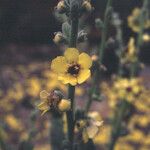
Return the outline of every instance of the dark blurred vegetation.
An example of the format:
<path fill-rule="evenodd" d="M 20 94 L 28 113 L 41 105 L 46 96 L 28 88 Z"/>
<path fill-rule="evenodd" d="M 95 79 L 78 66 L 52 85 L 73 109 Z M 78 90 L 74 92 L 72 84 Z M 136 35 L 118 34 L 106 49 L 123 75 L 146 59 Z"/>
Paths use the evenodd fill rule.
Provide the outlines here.
<path fill-rule="evenodd" d="M 31 61 L 38 61 L 43 60 L 47 61 L 52 57 L 57 55 L 56 52 L 52 51 L 54 49 L 59 48 L 54 45 L 52 40 L 55 32 L 61 30 L 61 24 L 54 16 L 53 12 L 58 0 L 12 0 L 0 0 L 0 49 L 1 53 L 0 60 L 1 65 L 11 65 L 20 63 L 24 64 Z M 131 12 L 134 7 L 141 6 L 141 1 L 137 0 L 132 1 L 130 0 L 114 0 L 113 2 L 114 10 L 119 13 L 123 21 L 123 29 L 124 39 L 126 43 L 130 35 L 135 35 L 127 26 L 127 17 Z M 100 40 L 101 33 L 98 34 L 94 26 L 94 21 L 96 17 L 101 17 L 102 19 L 106 4 L 106 0 L 99 0 L 95 1 L 92 1 L 95 10 L 86 20 L 91 28 L 91 32 L 89 36 L 89 43 L 93 44 L 97 44 Z M 106 52 L 107 57 L 105 60 L 107 65 L 108 60 L 112 62 L 109 71 L 113 72 L 117 62 L 114 56 L 113 48 L 109 48 L 111 49 Z M 144 62 L 149 63 L 149 52 L 146 47 L 146 50 L 141 52 L 143 53 L 141 55 Z M 115 31 L 111 28 L 109 34 L 114 35 Z"/>
<path fill-rule="evenodd" d="M 60 25 L 58 21 L 54 18 L 53 14 L 54 6 L 56 6 L 58 0 L 12 0 L 1 0 L 0 3 L 0 43 L 2 44 L 13 43 L 21 43 L 36 44 L 45 43 L 47 44 L 52 43 L 53 32 L 60 30 Z M 132 9 L 136 6 L 140 6 L 142 1 L 136 0 L 133 1 L 129 0 L 114 0 L 113 4 L 116 12 L 119 12 L 122 19 L 126 20 L 126 16 L 130 14 Z M 106 4 L 106 0 L 98 0 L 92 2 L 94 7 L 96 11 L 94 11 L 89 19 L 89 21 L 93 26 L 95 17 L 100 16 L 102 17 Z M 125 33 L 124 32 L 125 36 L 131 35 L 130 30 L 126 31 L 126 22 L 124 22 L 124 27 L 126 32 Z"/>

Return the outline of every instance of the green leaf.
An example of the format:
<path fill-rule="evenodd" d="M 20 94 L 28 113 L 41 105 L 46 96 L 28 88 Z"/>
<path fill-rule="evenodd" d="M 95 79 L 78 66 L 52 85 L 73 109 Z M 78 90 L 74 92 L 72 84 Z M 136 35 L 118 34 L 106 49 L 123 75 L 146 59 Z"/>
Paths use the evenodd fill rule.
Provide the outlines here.
<path fill-rule="evenodd" d="M 67 41 L 69 41 L 70 33 L 71 27 L 69 23 L 67 22 L 66 22 L 62 24 L 62 32 L 65 37 L 66 37 Z"/>

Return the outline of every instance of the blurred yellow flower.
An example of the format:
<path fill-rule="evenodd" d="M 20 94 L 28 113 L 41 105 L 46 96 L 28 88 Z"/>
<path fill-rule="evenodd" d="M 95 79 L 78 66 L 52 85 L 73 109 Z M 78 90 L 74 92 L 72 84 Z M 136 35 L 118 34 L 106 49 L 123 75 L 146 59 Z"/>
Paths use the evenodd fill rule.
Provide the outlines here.
<path fill-rule="evenodd" d="M 9 127 L 13 130 L 17 131 L 21 131 L 23 128 L 23 126 L 20 120 L 18 119 L 13 115 L 8 115 L 5 117 L 5 121 Z"/>
<path fill-rule="evenodd" d="M 102 125 L 103 125 L 103 121 L 99 120 L 101 118 L 97 116 L 99 115 L 95 113 L 92 114 L 91 112 L 90 115 L 89 114 L 87 119 L 81 119 L 76 122 L 76 128 L 75 128 L 77 132 L 82 132 L 82 139 L 84 143 L 87 143 L 89 139 L 94 139 L 98 134 Z"/>
<path fill-rule="evenodd" d="M 85 53 L 81 53 L 79 56 L 79 51 L 75 48 L 69 48 L 65 51 L 64 56 L 59 56 L 52 61 L 51 67 L 54 72 L 58 74 L 58 80 L 61 80 L 64 84 L 68 84 L 68 83 L 74 86 L 78 83 L 79 84 L 83 83 L 84 82 L 90 77 L 91 73 L 89 68 L 92 66 L 92 61 L 89 55 Z"/>
<path fill-rule="evenodd" d="M 41 90 L 41 85 L 40 81 L 37 77 L 33 77 L 27 80 L 27 92 L 30 96 L 35 97 L 37 97 L 39 94 Z"/>
<path fill-rule="evenodd" d="M 94 138 L 94 143 L 97 144 L 104 144 L 108 143 L 110 136 L 111 127 L 109 125 L 105 125 L 102 129 L 100 133 Z"/>
<path fill-rule="evenodd" d="M 25 93 L 24 92 L 24 87 L 19 83 L 15 83 L 13 87 L 13 88 L 8 90 L 7 96 L 10 100 L 21 101 L 23 98 Z"/>
<path fill-rule="evenodd" d="M 131 63 L 136 62 L 138 58 L 137 57 L 137 53 L 135 45 L 135 41 L 133 37 L 132 36 L 129 40 L 128 44 L 127 51 L 126 50 L 123 56 L 123 58 L 121 58 L 121 63 L 124 63 L 122 64 L 127 63 Z"/>
<path fill-rule="evenodd" d="M 150 42 L 150 35 L 146 33 L 144 34 L 143 35 L 143 41 L 146 42 Z"/>
<path fill-rule="evenodd" d="M 139 8 L 135 8 L 130 16 L 128 16 L 128 26 L 135 32 L 139 32 L 140 28 L 140 23 L 139 16 L 140 18 L 141 9 Z M 145 19 L 144 26 L 145 29 L 150 28 L 150 19 Z"/>

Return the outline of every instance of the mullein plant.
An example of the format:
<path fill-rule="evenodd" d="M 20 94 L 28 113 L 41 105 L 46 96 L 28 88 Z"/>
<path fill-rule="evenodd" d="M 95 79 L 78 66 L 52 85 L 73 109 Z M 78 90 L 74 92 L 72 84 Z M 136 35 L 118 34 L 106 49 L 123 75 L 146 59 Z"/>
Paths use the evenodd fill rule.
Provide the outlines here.
<path fill-rule="evenodd" d="M 60 139 L 59 137 L 62 134 L 60 130 L 58 125 L 62 121 L 57 121 L 53 117 L 52 130 L 60 131 L 60 134 L 58 133 L 56 138 L 56 134 L 51 135 L 51 140 L 54 141 L 53 138 L 55 137 L 55 142 L 51 143 L 54 150 L 60 149 L 69 150 L 78 150 L 83 149 L 88 150 L 94 150 L 95 148 L 94 144 L 92 139 L 97 135 L 104 121 L 94 119 L 88 116 L 87 109 L 83 110 L 77 110 L 75 104 L 75 91 L 76 85 L 81 84 L 88 80 L 92 76 L 92 72 L 93 64 L 92 59 L 90 55 L 82 51 L 77 48 L 77 44 L 80 42 L 84 42 L 87 38 L 87 33 L 83 30 L 79 31 L 79 24 L 81 16 L 85 13 L 90 13 L 93 9 L 92 5 L 90 0 L 60 0 L 55 8 L 56 12 L 60 14 L 66 15 L 67 20 L 62 24 L 62 32 L 56 32 L 53 41 L 57 44 L 66 44 L 68 48 L 67 48 L 62 56 L 58 56 L 52 60 L 51 65 L 51 69 L 57 76 L 59 81 L 68 86 L 68 96 L 64 98 L 63 94 L 60 90 L 56 89 L 49 92 L 44 90 L 40 94 L 42 102 L 37 107 L 42 111 L 42 115 L 49 111 L 56 117 L 57 115 L 62 116 L 63 113 L 66 113 L 67 123 L 67 135 Z M 90 103 L 91 105 L 91 98 Z"/>
<path fill-rule="evenodd" d="M 132 14 L 135 15 L 138 13 L 139 18 L 135 18 L 138 20 L 138 26 L 134 26 L 133 30 L 134 31 L 138 32 L 137 35 L 137 40 L 133 37 L 130 38 L 128 43 L 127 48 L 125 48 L 122 37 L 121 25 L 121 21 L 119 18 L 118 14 L 114 13 L 113 12 L 112 18 L 112 22 L 116 29 L 116 40 L 118 44 L 118 47 L 116 51 L 116 55 L 117 55 L 119 59 L 119 63 L 118 72 L 119 77 L 115 80 L 113 85 L 112 92 L 114 92 L 116 97 L 114 98 L 118 100 L 119 101 L 112 104 L 115 105 L 114 113 L 114 117 L 112 120 L 112 129 L 111 133 L 110 142 L 108 145 L 108 150 L 112 150 L 114 149 L 118 139 L 120 137 L 128 134 L 128 130 L 127 129 L 128 123 L 134 112 L 134 105 L 133 105 L 135 101 L 138 101 L 140 96 L 144 90 L 144 88 L 141 84 L 141 79 L 137 76 L 139 76 L 139 71 L 142 67 L 142 66 L 139 59 L 139 55 L 144 38 L 143 39 L 144 29 L 148 28 L 147 14 L 148 12 L 148 0 L 144 0 L 143 5 L 140 11 L 138 9 Z M 133 16 L 131 17 L 132 16 L 128 17 L 129 27 L 133 26 L 130 21 L 133 21 Z M 129 73 L 124 73 L 127 72 Z"/>

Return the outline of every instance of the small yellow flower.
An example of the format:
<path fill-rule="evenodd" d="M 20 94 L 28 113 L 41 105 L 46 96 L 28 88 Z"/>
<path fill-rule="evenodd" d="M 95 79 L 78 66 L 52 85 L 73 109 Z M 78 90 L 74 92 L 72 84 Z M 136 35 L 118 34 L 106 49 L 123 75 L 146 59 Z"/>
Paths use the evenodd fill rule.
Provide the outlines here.
<path fill-rule="evenodd" d="M 133 37 L 131 37 L 128 43 L 128 47 L 126 52 L 125 52 L 124 56 L 121 60 L 121 61 L 123 64 L 126 63 L 132 63 L 137 61 L 137 51 L 135 45 L 135 41 Z"/>
<path fill-rule="evenodd" d="M 40 97 L 42 101 L 38 106 L 39 110 L 43 111 L 42 112 L 42 116 L 43 115 L 50 110 L 54 111 L 63 112 L 67 111 L 69 110 L 71 106 L 71 102 L 69 100 L 63 99 L 63 96 L 60 91 L 55 90 L 49 93 L 48 92 L 44 90 L 44 92 L 43 90 L 40 94 Z"/>
<path fill-rule="evenodd" d="M 23 130 L 23 126 L 22 122 L 13 115 L 8 115 L 5 117 L 5 121 L 7 124 L 12 130 L 19 131 Z"/>
<path fill-rule="evenodd" d="M 143 35 L 143 41 L 146 42 L 150 42 L 150 35 L 146 33 L 144 34 Z"/>
<path fill-rule="evenodd" d="M 128 16 L 128 26 L 135 32 L 139 32 L 140 30 L 140 22 L 139 18 L 141 11 L 141 9 L 139 8 L 135 8 L 130 16 Z M 144 27 L 145 29 L 150 28 L 150 19 L 146 19 L 144 23 Z"/>
<path fill-rule="evenodd" d="M 88 114 L 88 118 L 78 120 L 76 123 L 76 128 L 75 128 L 77 132 L 81 132 L 82 134 L 82 139 L 84 143 L 87 143 L 89 139 L 92 139 L 96 137 L 100 130 L 100 128 L 103 124 L 103 121 L 98 120 L 100 119 L 97 115 L 96 113 L 96 115 L 91 113 L 90 116 Z"/>
<path fill-rule="evenodd" d="M 136 100 L 139 95 L 140 97 L 140 95 L 143 90 L 143 86 L 141 84 L 141 80 L 137 78 L 127 79 L 128 78 L 123 78 L 118 80 L 114 83 L 113 87 L 113 91 L 115 95 L 115 92 L 119 100 L 120 99 L 125 99 L 129 101 L 130 102 L 132 102 Z"/>
<path fill-rule="evenodd" d="M 91 73 L 89 68 L 92 66 L 92 61 L 89 55 L 85 53 L 83 53 L 79 54 L 79 51 L 75 48 L 69 48 L 65 51 L 64 56 L 59 56 L 52 61 L 51 68 L 54 72 L 58 74 L 58 80 L 61 80 L 64 84 L 68 84 L 68 83 L 74 86 L 78 83 L 79 84 L 83 83 L 85 81 L 90 77 Z"/>

